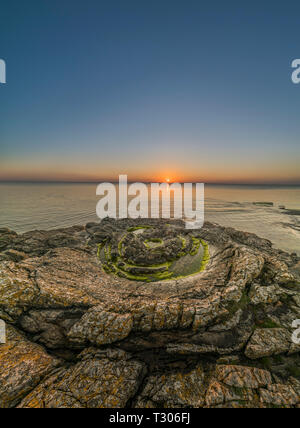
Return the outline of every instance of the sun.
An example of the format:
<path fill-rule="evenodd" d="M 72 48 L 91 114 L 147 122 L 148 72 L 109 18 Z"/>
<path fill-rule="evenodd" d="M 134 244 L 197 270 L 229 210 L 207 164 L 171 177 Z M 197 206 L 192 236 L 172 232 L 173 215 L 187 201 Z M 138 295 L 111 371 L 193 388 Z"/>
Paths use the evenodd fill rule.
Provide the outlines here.
<path fill-rule="evenodd" d="M 170 183 L 170 179 L 168 178 L 166 178 L 166 182 L 169 183 Z"/>

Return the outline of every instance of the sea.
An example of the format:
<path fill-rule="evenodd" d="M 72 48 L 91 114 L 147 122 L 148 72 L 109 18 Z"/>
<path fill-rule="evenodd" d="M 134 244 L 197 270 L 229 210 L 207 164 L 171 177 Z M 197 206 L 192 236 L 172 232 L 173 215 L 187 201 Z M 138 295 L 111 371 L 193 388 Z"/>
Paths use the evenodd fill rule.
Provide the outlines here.
<path fill-rule="evenodd" d="M 209 185 L 205 185 L 205 220 L 225 226 L 252 233 L 272 241 L 274 247 L 300 255 L 300 186 Z M 96 205 L 100 198 L 96 194 L 97 183 L 0 183 L 0 227 L 7 227 L 19 233 L 23 233 L 32 230 L 46 230 L 84 224 L 95 221 L 99 221 L 96 214 Z M 272 205 L 260 205 L 261 201 L 274 204 Z"/>

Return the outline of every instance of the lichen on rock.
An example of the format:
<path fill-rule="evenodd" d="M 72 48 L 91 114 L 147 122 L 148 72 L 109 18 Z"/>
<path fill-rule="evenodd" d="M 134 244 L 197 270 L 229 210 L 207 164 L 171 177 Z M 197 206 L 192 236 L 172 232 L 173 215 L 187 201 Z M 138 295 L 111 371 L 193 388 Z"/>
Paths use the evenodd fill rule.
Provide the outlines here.
<path fill-rule="evenodd" d="M 51 231 L 35 231 L 20 235 L 0 228 L 0 318 L 6 322 L 9 341 L 0 346 L 0 402 L 2 407 L 290 407 L 299 407 L 300 371 L 299 345 L 292 343 L 292 322 L 300 317 L 300 271 L 298 257 L 272 248 L 271 243 L 254 235 L 208 223 L 200 230 L 187 231 L 182 221 L 144 220 L 118 220 L 106 219 L 99 223 L 90 223 L 85 226 Z"/>
<path fill-rule="evenodd" d="M 0 408 L 9 408 L 14 407 L 34 388 L 54 369 L 59 365 L 59 361 L 46 353 L 40 346 L 29 341 L 20 333 L 11 326 L 7 326 L 7 344 L 0 344 Z"/>

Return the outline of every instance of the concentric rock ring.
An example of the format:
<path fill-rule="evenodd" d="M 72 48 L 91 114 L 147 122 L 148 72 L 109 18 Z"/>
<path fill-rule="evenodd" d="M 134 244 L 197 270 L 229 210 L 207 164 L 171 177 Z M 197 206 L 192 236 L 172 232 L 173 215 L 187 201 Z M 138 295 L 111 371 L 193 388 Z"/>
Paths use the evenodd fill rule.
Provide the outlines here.
<path fill-rule="evenodd" d="M 162 224 L 160 228 L 148 225 L 132 227 L 122 232 L 114 234 L 107 239 L 105 243 L 99 244 L 98 251 L 98 255 L 102 263 L 105 272 L 114 274 L 132 280 L 147 282 L 163 281 L 163 280 L 183 278 L 203 271 L 209 259 L 209 252 L 207 243 L 198 236 L 168 224 Z"/>

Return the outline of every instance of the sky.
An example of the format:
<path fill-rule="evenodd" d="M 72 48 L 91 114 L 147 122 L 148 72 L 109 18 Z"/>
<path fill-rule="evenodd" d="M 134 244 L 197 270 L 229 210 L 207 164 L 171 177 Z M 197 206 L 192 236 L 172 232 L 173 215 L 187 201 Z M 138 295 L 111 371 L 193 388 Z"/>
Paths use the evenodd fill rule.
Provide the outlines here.
<path fill-rule="evenodd" d="M 0 180 L 46 180 L 87 181 L 116 180 L 120 174 L 128 174 L 129 180 L 150 181 L 188 181 L 244 183 L 300 183 L 300 119 L 300 86 L 291 83 L 292 61 L 300 56 L 299 23 L 300 1 L 273 2 L 269 1 L 242 2 L 238 1 L 164 0 L 2 0 L 0 14 L 0 58 L 7 62 L 7 84 L 0 86 Z"/>

